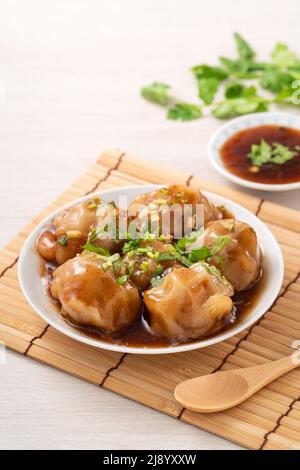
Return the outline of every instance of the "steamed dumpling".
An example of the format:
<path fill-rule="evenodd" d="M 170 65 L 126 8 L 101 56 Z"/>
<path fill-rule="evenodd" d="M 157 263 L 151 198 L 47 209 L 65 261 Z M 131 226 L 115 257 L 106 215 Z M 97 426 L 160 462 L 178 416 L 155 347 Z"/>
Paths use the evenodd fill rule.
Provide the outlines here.
<path fill-rule="evenodd" d="M 217 257 L 208 258 L 208 263 L 212 264 L 222 271 L 224 275 L 233 286 L 236 291 L 241 291 L 249 288 L 259 278 L 261 267 L 261 253 L 256 234 L 252 227 L 246 223 L 231 219 L 225 219 L 217 221 L 213 221 L 208 224 L 204 233 L 204 243 L 208 248 L 212 249 L 220 237 L 226 237 L 224 247 L 218 252 Z"/>
<path fill-rule="evenodd" d="M 105 269 L 103 259 L 91 253 L 83 252 L 83 253 L 68 261 L 54 271 L 51 287 L 51 292 L 54 297 L 59 300 L 62 306 L 62 314 L 68 316 L 78 324 L 90 326 L 102 329 L 108 332 L 114 332 L 132 324 L 136 319 L 140 310 L 141 302 L 138 289 L 126 280 L 121 285 L 111 269 Z"/>
<path fill-rule="evenodd" d="M 132 221 L 136 222 L 138 219 L 143 222 L 147 220 L 150 225 L 150 216 L 154 222 L 157 220 L 157 225 L 160 229 L 160 233 L 167 235 L 171 235 L 177 238 L 181 238 L 183 234 L 199 228 L 203 223 L 208 221 L 222 218 L 223 214 L 221 210 L 216 207 L 196 188 L 183 185 L 178 185 L 174 184 L 167 187 L 156 190 L 152 192 L 143 194 L 134 199 L 129 208 L 129 215 Z M 197 210 L 198 205 L 203 205 L 204 217 L 200 226 L 197 226 L 196 215 L 200 213 Z M 183 207 L 190 204 L 190 213 L 186 215 L 185 230 L 183 230 Z M 171 206 L 177 206 L 180 210 L 178 213 L 168 208 Z M 165 221 L 170 220 L 169 226 Z M 164 221 L 164 227 L 161 226 Z"/>
<path fill-rule="evenodd" d="M 50 261 L 55 261 L 60 265 L 72 258 L 83 250 L 82 245 L 86 243 L 91 229 L 94 228 L 100 232 L 109 226 L 116 232 L 116 225 L 118 210 L 114 205 L 102 201 L 95 196 L 94 198 L 66 209 L 56 217 L 53 223 L 54 227 L 54 231 L 47 231 L 41 234 L 37 242 L 37 248 L 41 256 Z M 107 249 L 111 254 L 118 250 L 122 247 L 123 242 L 116 240 L 114 236 L 109 233 L 94 241 L 94 246 Z"/>
<path fill-rule="evenodd" d="M 177 268 L 165 276 L 161 285 L 146 291 L 144 295 L 144 300 L 149 313 L 151 330 L 156 334 L 179 340 L 183 340 L 202 337 L 217 332 L 223 327 L 233 308 L 233 303 L 230 297 L 234 294 L 234 290 L 224 277 L 220 276 L 217 270 L 211 269 L 207 266 L 197 262 L 190 268 Z"/>

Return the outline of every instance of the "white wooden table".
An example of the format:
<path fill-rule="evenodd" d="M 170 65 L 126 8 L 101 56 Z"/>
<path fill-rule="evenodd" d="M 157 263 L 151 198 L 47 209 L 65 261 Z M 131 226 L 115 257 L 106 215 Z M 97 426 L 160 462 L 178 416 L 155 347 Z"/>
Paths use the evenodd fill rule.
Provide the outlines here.
<path fill-rule="evenodd" d="M 215 62 L 219 54 L 233 54 L 232 32 L 236 30 L 248 37 L 264 59 L 278 40 L 299 48 L 299 0 L 284 0 L 284 11 L 271 0 L 208 1 L 200 0 L 109 0 L 82 0 L 20 1 L 8 0 L 0 6 L 0 81 L 6 88 L 6 101 L 0 104 L 0 214 L 1 220 L 0 243 L 4 244 L 93 162 L 104 147 L 121 147 L 144 158 L 164 163 L 209 179 L 225 183 L 209 165 L 205 145 L 211 133 L 220 123 L 210 117 L 190 123 L 176 123 L 165 120 L 164 111 L 143 101 L 139 96 L 140 87 L 155 79 L 173 84 L 174 91 L 184 99 L 195 101 L 196 91 L 189 68 L 200 62 Z M 0 366 L 0 448 L 138 449 L 238 449 L 236 445 L 135 403 L 7 350 L 6 364 Z M 294 208 L 298 208 L 300 191 L 291 193 L 268 195 L 270 199 Z"/>

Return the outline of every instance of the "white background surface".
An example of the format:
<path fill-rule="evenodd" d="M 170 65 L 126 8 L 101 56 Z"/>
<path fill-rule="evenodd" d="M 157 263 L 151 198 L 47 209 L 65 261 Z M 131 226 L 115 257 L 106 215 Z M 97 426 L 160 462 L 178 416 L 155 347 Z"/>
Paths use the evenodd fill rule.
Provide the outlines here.
<path fill-rule="evenodd" d="M 175 93 L 184 99 L 196 101 L 196 91 L 189 68 L 197 63 L 206 62 L 214 63 L 219 55 L 233 55 L 234 49 L 231 34 L 236 30 L 246 36 L 264 59 L 277 41 L 288 42 L 300 55 L 299 36 L 299 0 L 285 0 L 284 5 L 268 0 L 150 0 L 80 0 L 32 0 L 22 1 L 2 0 L 0 7 L 0 78 L 5 84 L 7 92 L 6 101 L 0 105 L 0 243 L 4 244 L 77 177 L 95 160 L 104 147 L 119 147 L 157 163 L 161 162 L 215 181 L 225 182 L 208 164 L 206 150 L 207 139 L 220 123 L 211 117 L 190 123 L 174 123 L 164 119 L 164 111 L 139 98 L 139 87 L 155 79 L 173 84 Z M 55 370 L 8 351 L 6 364 L 0 366 L 0 448 L 8 448 L 197 449 L 230 449 L 239 447 L 229 442 Z M 298 208 L 300 191 L 290 193 L 268 194 L 268 198 L 294 208 Z"/>

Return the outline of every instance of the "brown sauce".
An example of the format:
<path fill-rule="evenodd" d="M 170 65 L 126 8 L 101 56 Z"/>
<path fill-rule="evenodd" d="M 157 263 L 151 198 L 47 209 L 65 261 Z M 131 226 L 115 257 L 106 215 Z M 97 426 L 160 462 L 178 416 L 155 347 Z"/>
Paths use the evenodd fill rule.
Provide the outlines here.
<path fill-rule="evenodd" d="M 70 325 L 75 328 L 80 330 L 93 339 L 104 341 L 113 344 L 130 347 L 145 348 L 165 347 L 191 343 L 202 338 L 181 342 L 176 341 L 163 337 L 154 335 L 149 327 L 147 310 L 143 304 L 140 314 L 138 318 L 133 325 L 115 333 L 108 334 L 98 329 L 88 326 L 78 325 L 71 319 L 65 316 L 61 317 Z M 255 306 L 260 297 L 266 281 L 266 273 L 264 268 L 263 273 L 256 283 L 249 289 L 239 293 L 235 293 L 233 297 L 234 308 L 229 318 L 227 318 L 222 331 L 229 331 L 239 323 L 242 322 Z M 43 261 L 41 271 L 42 281 L 46 292 L 50 297 L 59 312 L 59 302 L 52 297 L 50 290 L 50 283 L 52 279 L 52 274 L 55 268 L 57 267 L 55 263 Z M 216 336 L 215 334 L 201 339 L 207 339 Z"/>
<path fill-rule="evenodd" d="M 260 144 L 263 139 L 270 144 L 279 143 L 284 145 L 290 149 L 295 151 L 295 147 L 300 145 L 300 131 L 295 129 L 282 126 L 268 125 L 264 125 L 243 130 L 230 137 L 223 145 L 220 151 L 222 160 L 227 170 L 239 177 L 259 183 L 272 184 L 280 184 L 296 182 L 300 181 L 300 152 L 292 159 L 280 165 L 276 164 L 266 164 L 260 167 L 256 173 L 251 172 L 250 169 L 253 165 L 251 161 L 247 156 L 251 150 L 252 144 Z"/>

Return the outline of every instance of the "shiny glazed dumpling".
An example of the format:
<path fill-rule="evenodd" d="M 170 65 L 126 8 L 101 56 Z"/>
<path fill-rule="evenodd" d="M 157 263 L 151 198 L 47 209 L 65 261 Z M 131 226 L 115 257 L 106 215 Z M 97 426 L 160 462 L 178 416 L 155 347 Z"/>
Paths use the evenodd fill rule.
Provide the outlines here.
<path fill-rule="evenodd" d="M 231 297 L 235 291 L 224 277 L 220 276 L 218 272 L 200 263 L 196 263 L 191 268 L 177 268 L 165 276 L 161 285 L 145 292 L 144 299 L 149 314 L 151 330 L 156 334 L 179 340 L 194 339 L 218 332 L 224 325 L 232 310 L 233 304 Z"/>
<path fill-rule="evenodd" d="M 87 242 L 88 236 L 92 227 L 100 231 L 114 220 L 117 220 L 117 213 L 118 209 L 108 203 L 102 201 L 97 197 L 66 209 L 56 217 L 53 223 L 55 230 L 43 232 L 40 236 L 37 242 L 37 248 L 41 256 L 50 261 L 55 261 L 59 264 L 63 264 L 66 261 L 82 251 L 82 245 Z M 123 244 L 108 236 L 104 237 L 95 241 L 95 246 L 102 247 L 109 250 L 112 254 Z"/>
<path fill-rule="evenodd" d="M 260 275 L 261 267 L 261 252 L 255 231 L 246 223 L 231 219 L 225 219 L 211 222 L 207 226 L 204 233 L 204 243 L 208 248 L 212 248 L 220 237 L 226 237 L 228 243 L 218 252 L 218 256 L 208 259 L 208 262 L 221 270 L 224 275 L 233 286 L 236 291 L 241 291 L 250 288 L 253 283 L 257 280 Z"/>
<path fill-rule="evenodd" d="M 78 324 L 99 328 L 109 332 L 114 332 L 132 324 L 138 316 L 141 304 L 138 289 L 128 282 L 120 285 L 114 275 L 112 269 L 103 269 L 103 260 L 92 253 L 84 252 L 83 253 L 68 261 L 54 271 L 53 276 L 53 280 L 50 288 L 53 296 L 60 301 L 62 308 L 62 314 L 67 316 Z"/>
<path fill-rule="evenodd" d="M 211 220 L 221 219 L 223 215 L 222 211 L 216 207 L 196 188 L 183 185 L 178 185 L 174 184 L 167 187 L 156 190 L 152 192 L 143 194 L 134 199 L 134 200 L 129 207 L 129 218 L 133 220 L 139 217 L 143 220 L 147 214 L 142 206 L 146 206 L 150 212 L 157 213 L 161 222 L 163 214 L 167 212 L 166 210 L 162 211 L 161 207 L 179 205 L 182 209 L 185 204 L 191 205 L 192 209 L 192 218 L 195 218 L 196 212 L 196 205 L 203 205 L 204 214 L 204 222 L 207 222 Z M 171 215 L 170 234 L 174 236 L 174 227 L 182 223 L 182 217 L 180 221 L 174 220 L 174 214 L 170 211 Z M 195 226 L 195 220 L 192 220 L 189 225 L 190 231 L 200 227 Z M 163 232 L 166 236 L 168 234 Z"/>

